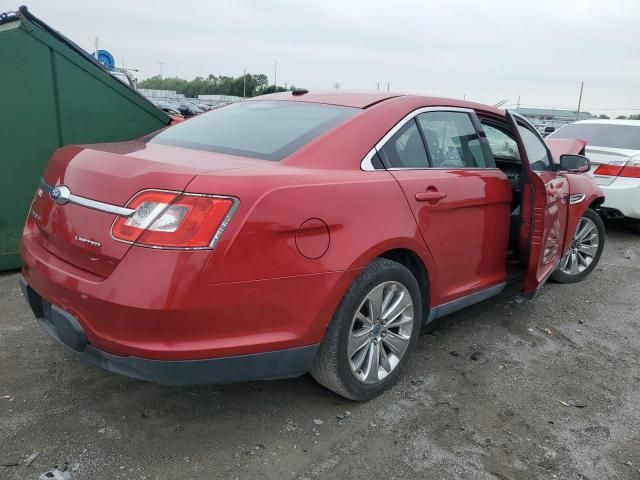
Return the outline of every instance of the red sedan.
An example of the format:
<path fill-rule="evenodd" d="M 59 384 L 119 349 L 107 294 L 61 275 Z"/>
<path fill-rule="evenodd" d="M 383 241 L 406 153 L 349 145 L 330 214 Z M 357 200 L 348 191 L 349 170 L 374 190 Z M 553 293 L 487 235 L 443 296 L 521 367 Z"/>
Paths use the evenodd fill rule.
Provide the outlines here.
<path fill-rule="evenodd" d="M 480 104 L 440 98 L 361 93 L 314 94 L 301 90 L 229 105 L 132 142 L 62 147 L 52 157 L 36 192 L 22 238 L 23 289 L 36 317 L 49 334 L 90 363 L 129 376 L 171 385 L 292 377 L 309 371 L 321 384 L 345 397 L 357 400 L 370 399 L 395 382 L 413 352 L 422 326 L 436 318 L 500 293 L 508 282 L 522 282 L 522 297 L 532 297 L 549 276 L 560 282 L 580 281 L 596 267 L 604 245 L 604 228 L 595 210 L 605 199 L 587 172 L 589 160 L 578 155 L 585 142 L 565 140 L 548 146 L 525 118 Z"/>

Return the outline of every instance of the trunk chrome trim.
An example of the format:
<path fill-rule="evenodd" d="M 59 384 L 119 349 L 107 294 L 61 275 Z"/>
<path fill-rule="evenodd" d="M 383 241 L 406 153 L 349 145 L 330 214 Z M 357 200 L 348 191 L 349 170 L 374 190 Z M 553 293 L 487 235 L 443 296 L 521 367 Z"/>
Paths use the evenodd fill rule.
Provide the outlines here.
<path fill-rule="evenodd" d="M 51 186 L 41 178 L 40 181 L 40 188 L 44 191 L 59 205 L 63 205 L 67 203 L 71 203 L 91 209 L 124 217 L 130 217 L 135 213 L 135 209 L 126 208 L 111 204 L 98 201 L 84 197 L 72 194 L 69 188 L 64 185 Z M 54 197 L 51 193 L 55 190 L 58 192 L 62 191 L 65 194 L 61 198 L 59 194 Z"/>

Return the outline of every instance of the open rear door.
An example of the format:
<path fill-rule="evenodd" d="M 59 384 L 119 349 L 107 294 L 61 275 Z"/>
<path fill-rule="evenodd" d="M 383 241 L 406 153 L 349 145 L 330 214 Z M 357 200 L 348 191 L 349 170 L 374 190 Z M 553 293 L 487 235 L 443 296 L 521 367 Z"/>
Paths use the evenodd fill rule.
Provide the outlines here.
<path fill-rule="evenodd" d="M 551 153 L 539 133 L 522 117 L 507 110 L 507 116 L 516 137 L 526 176 L 522 199 L 522 221 L 520 235 L 520 249 L 527 266 L 523 291 L 520 298 L 532 298 L 556 268 L 562 257 L 567 223 L 569 186 L 568 181 L 561 170 L 554 164 Z"/>

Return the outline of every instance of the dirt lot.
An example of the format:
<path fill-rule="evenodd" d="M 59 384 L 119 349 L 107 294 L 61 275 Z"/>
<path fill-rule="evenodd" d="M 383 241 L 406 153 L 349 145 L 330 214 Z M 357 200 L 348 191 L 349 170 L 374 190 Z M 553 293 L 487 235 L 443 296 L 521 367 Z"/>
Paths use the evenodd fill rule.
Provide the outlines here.
<path fill-rule="evenodd" d="M 582 285 L 546 285 L 536 300 L 523 304 L 513 303 L 514 290 L 444 319 L 421 339 L 419 350 L 399 385 L 379 398 L 363 405 L 344 401 L 315 384 L 308 375 L 294 380 L 180 389 L 167 388 L 119 377 L 81 363 L 47 338 L 33 319 L 21 295 L 16 274 L 0 276 L 0 466 L 0 479 L 37 479 L 41 473 L 56 466 L 68 468 L 73 479 L 188 479 L 245 478 L 528 479 L 640 479 L 640 236 L 608 224 L 609 240 L 599 268 Z M 36 452 L 38 456 L 28 466 L 20 462 Z"/>

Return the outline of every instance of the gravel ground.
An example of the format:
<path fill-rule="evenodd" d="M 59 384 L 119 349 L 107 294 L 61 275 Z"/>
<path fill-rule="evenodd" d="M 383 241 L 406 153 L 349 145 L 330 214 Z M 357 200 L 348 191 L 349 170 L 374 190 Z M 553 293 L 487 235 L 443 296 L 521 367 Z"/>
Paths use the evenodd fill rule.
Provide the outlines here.
<path fill-rule="evenodd" d="M 81 363 L 47 338 L 37 325 L 20 294 L 17 274 L 0 276 L 0 466 L 0 479 L 34 479 L 55 466 L 68 469 L 73 479 L 215 479 L 219 478 L 332 479 L 384 478 L 389 479 L 640 479 L 640 236 L 608 224 L 608 243 L 599 267 L 584 283 L 571 285 L 548 284 L 534 301 L 516 305 L 513 287 L 500 296 L 443 319 L 421 338 L 419 349 L 398 385 L 377 399 L 361 404 L 348 402 L 319 387 L 308 375 L 290 380 L 192 388 L 168 388 L 120 377 Z M 37 452 L 38 456 L 27 466 L 24 460 Z"/>

